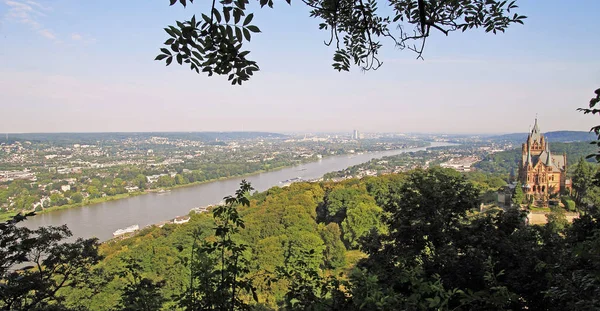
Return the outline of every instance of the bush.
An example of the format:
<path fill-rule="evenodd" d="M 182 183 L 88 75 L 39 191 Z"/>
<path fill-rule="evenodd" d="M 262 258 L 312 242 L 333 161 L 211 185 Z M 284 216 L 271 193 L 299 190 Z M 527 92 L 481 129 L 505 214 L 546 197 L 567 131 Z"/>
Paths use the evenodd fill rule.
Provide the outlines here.
<path fill-rule="evenodd" d="M 561 202 L 562 202 L 564 206 L 567 211 L 576 211 L 576 205 L 574 201 L 570 198 L 565 196 L 561 198 Z"/>

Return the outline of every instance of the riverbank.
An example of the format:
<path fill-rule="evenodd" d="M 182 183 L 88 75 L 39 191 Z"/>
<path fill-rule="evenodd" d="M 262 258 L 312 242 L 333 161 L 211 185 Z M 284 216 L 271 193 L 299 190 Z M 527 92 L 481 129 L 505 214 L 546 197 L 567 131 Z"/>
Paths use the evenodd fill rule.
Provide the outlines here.
<path fill-rule="evenodd" d="M 216 182 L 239 178 L 244 178 L 249 177 L 263 173 L 280 171 L 285 169 L 307 164 L 314 163 L 337 156 L 352 155 L 350 152 L 345 154 L 325 155 L 321 158 L 316 158 L 304 159 L 299 162 L 292 165 L 284 165 L 267 169 L 263 169 L 243 174 L 221 177 L 204 181 L 200 181 L 148 190 L 129 193 L 118 194 L 113 196 L 108 196 L 86 200 L 80 203 L 69 204 L 47 208 L 36 212 L 36 214 L 44 214 L 61 210 L 79 207 L 85 207 L 107 202 L 130 198 L 131 197 L 164 191 L 168 191 L 176 189 L 196 186 Z M 366 153 L 372 153 L 403 150 L 417 148 L 426 148 L 431 146 L 431 142 L 425 142 L 428 144 L 424 146 L 413 146 L 404 148 L 389 150 L 369 151 Z M 16 214 L 15 212 L 9 212 L 7 213 L 0 213 L 0 221 L 4 221 L 10 218 Z M 33 210 L 28 211 L 32 212 Z"/>
<path fill-rule="evenodd" d="M 56 211 L 79 207 L 87 207 L 102 203 L 129 198 L 131 197 L 153 193 L 159 193 L 176 189 L 196 186 L 208 183 L 222 181 L 231 179 L 248 177 L 267 172 L 272 172 L 300 165 L 310 163 L 316 162 L 319 160 L 303 162 L 297 164 L 277 167 L 271 169 L 265 170 L 264 169 L 244 174 L 221 177 L 214 179 L 194 182 L 167 187 L 163 187 L 154 189 L 149 189 L 145 191 L 140 191 L 128 193 L 124 193 L 111 196 L 100 197 L 100 198 L 87 199 L 80 203 L 75 203 L 45 208 L 39 211 L 31 210 L 21 212 L 24 213 L 34 212 L 37 214 L 43 214 Z M 0 213 L 0 222 L 8 220 L 17 214 L 17 212 L 7 212 L 3 213 Z"/>
<path fill-rule="evenodd" d="M 72 239 L 96 237 L 103 241 L 111 239 L 115 230 L 137 224 L 141 228 L 183 215 L 187 215 L 191 209 L 200 206 L 214 205 L 239 187 L 239 181 L 244 177 L 238 177 L 200 184 L 193 187 L 185 187 L 162 194 L 154 192 L 149 192 L 120 200 L 98 204 L 90 207 L 61 210 L 32 217 L 23 222 L 22 226 L 32 229 L 51 225 L 58 226 L 67 224 L 73 235 Z M 353 156 L 343 155 L 324 158 L 320 161 L 277 170 L 273 168 L 266 172 L 253 177 L 248 177 L 256 191 L 261 192 L 277 186 L 282 186 L 282 181 L 288 180 L 300 177 L 304 180 L 316 180 L 322 177 L 327 172 L 336 171 L 374 159 L 397 154 L 422 150 L 426 147 L 417 147 L 359 154 Z M 446 143 L 433 142 L 431 146 L 442 146 Z"/>
<path fill-rule="evenodd" d="M 145 194 L 150 192 L 135 192 L 131 193 L 126 193 L 103 197 L 85 200 L 84 202 L 68 204 L 60 206 L 49 207 L 40 211 L 31 210 L 22 213 L 35 212 L 37 214 L 43 214 L 51 212 L 73 208 L 78 207 L 83 207 L 90 206 L 106 202 L 124 199 L 135 196 Z M 18 213 L 15 212 L 9 212 L 5 213 L 0 213 L 0 221 L 6 221 Z"/>

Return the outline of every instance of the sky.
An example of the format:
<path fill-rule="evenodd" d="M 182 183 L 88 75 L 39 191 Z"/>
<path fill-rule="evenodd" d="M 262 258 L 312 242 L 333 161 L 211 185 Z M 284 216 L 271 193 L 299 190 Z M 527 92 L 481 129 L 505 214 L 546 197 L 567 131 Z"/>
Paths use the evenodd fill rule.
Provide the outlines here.
<path fill-rule="evenodd" d="M 355 66 L 350 72 L 337 72 L 331 68 L 333 49 L 322 44 L 328 34 L 318 30 L 319 21 L 309 17 L 308 9 L 299 1 L 292 0 L 292 6 L 277 0 L 273 9 L 250 6 L 255 15 L 253 22 L 263 33 L 254 35 L 248 47 L 262 70 L 242 86 L 232 86 L 225 77 L 199 75 L 185 67 L 164 64 L 153 60 L 167 36 L 163 27 L 205 11 L 209 1 L 198 0 L 186 8 L 168 5 L 169 0 L 87 0 L 0 0 L 0 133 L 46 132 L 193 131 L 350 132 L 354 129 L 364 132 L 493 133 L 527 132 L 537 114 L 541 131 L 566 130 L 588 130 L 599 121 L 597 116 L 584 115 L 575 109 L 588 105 L 595 89 L 600 88 L 600 33 L 596 20 L 600 5 L 598 0 L 558 1 L 519 0 L 519 14 L 528 16 L 524 25 L 512 25 L 505 34 L 491 35 L 479 30 L 452 33 L 447 37 L 438 34 L 428 40 L 423 60 L 418 60 L 413 52 L 395 49 L 392 43 L 383 39 L 382 66 L 378 71 L 363 72 Z"/>

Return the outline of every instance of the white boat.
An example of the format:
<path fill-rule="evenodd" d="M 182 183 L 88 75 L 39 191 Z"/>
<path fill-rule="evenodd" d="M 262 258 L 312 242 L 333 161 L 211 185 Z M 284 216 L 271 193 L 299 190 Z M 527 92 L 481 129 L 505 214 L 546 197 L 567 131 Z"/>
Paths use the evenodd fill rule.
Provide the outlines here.
<path fill-rule="evenodd" d="M 113 231 L 113 236 L 117 236 L 122 235 L 127 233 L 131 233 L 136 231 L 139 230 L 139 226 L 137 224 L 128 227 L 124 229 L 119 229 L 114 232 Z"/>

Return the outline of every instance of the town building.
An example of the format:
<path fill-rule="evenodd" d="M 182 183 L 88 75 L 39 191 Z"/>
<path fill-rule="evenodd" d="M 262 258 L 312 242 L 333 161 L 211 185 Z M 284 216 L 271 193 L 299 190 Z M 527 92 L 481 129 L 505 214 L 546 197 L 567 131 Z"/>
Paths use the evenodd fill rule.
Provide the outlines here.
<path fill-rule="evenodd" d="M 536 117 L 534 126 L 529 134 L 526 142 L 522 144 L 522 158 L 519 167 L 519 171 L 518 178 L 523 187 L 524 193 L 529 197 L 533 196 L 536 199 L 546 199 L 549 195 L 561 193 L 564 190 L 570 192 L 571 188 L 571 180 L 567 178 L 566 174 L 567 170 L 567 154 L 557 155 L 552 154 L 550 150 L 549 143 L 540 131 Z"/>

